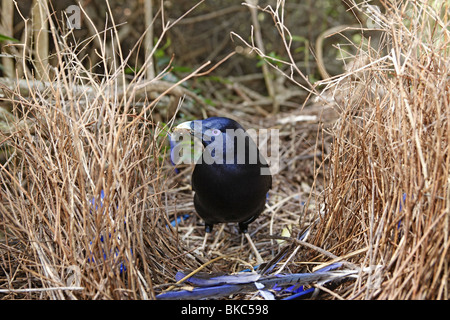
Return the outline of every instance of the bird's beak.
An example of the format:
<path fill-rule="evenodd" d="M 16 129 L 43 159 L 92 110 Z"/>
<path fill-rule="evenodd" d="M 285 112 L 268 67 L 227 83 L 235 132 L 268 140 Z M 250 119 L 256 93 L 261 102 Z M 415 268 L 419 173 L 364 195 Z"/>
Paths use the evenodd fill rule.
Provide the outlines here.
<path fill-rule="evenodd" d="M 175 131 L 188 130 L 192 135 L 194 132 L 192 125 L 191 127 L 193 121 L 188 121 L 180 124 L 173 129 L 173 131 Z"/>
<path fill-rule="evenodd" d="M 204 134 L 202 130 L 204 129 L 202 126 L 202 121 L 200 120 L 192 120 L 194 121 L 190 121 L 184 122 L 180 124 L 173 129 L 173 132 L 180 131 L 186 131 L 190 133 L 190 135 L 191 135 L 201 140 L 203 140 L 203 136 Z"/>

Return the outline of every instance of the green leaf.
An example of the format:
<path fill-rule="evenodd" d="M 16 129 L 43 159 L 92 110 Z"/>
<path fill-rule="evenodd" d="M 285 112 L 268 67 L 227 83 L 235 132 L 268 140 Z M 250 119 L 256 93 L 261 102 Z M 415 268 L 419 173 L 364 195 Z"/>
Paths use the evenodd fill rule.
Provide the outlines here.
<path fill-rule="evenodd" d="M 16 42 L 16 43 L 20 41 L 16 39 L 11 37 L 6 36 L 2 34 L 0 34 L 0 41 L 9 41 Z"/>
<path fill-rule="evenodd" d="M 266 60 L 271 62 L 271 63 L 276 65 L 279 67 L 280 67 L 284 64 L 280 63 L 282 62 L 276 61 L 279 60 L 282 60 L 282 58 L 272 51 L 273 52 L 268 53 L 266 57 L 262 58 L 259 57 L 260 61 L 256 64 L 257 67 L 261 67 L 264 63 Z M 277 59 L 278 60 L 273 60 L 276 59 Z M 274 58 L 272 59 L 270 58 Z"/>
<path fill-rule="evenodd" d="M 310 41 L 306 38 L 302 36 L 294 35 L 292 35 L 291 38 L 293 42 L 307 42 Z"/>

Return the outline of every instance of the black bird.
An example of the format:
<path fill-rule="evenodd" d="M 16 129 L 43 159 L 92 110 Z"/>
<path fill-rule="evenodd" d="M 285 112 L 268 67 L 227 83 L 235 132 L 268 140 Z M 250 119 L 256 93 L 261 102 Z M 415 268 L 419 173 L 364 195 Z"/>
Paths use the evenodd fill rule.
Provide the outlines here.
<path fill-rule="evenodd" d="M 206 233 L 203 247 L 205 246 L 206 240 L 214 225 L 218 223 L 238 222 L 240 232 L 245 234 L 256 254 L 257 260 L 262 260 L 248 234 L 248 225 L 256 219 L 264 210 L 267 194 L 272 184 L 272 179 L 266 159 L 261 155 L 255 143 L 241 125 L 232 119 L 221 117 L 212 117 L 204 120 L 197 120 L 185 122 L 177 126 L 174 130 L 185 129 L 189 130 L 190 134 L 200 139 L 204 147 L 204 151 L 195 166 L 192 176 L 192 188 L 195 192 L 194 199 L 194 205 L 198 214 L 205 222 L 205 229 Z"/>

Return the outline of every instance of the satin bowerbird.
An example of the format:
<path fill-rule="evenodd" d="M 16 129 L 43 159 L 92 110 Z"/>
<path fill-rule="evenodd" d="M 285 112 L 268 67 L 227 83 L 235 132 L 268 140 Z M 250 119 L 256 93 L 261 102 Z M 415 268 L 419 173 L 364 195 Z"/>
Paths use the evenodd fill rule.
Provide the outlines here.
<path fill-rule="evenodd" d="M 240 232 L 244 233 L 256 255 L 258 262 L 263 262 L 248 233 L 248 225 L 256 219 L 264 210 L 268 192 L 272 185 L 272 179 L 268 163 L 257 147 L 256 143 L 239 123 L 231 119 L 222 117 L 213 117 L 203 120 L 197 120 L 184 122 L 177 126 L 173 131 L 186 130 L 193 136 L 199 139 L 203 145 L 203 151 L 201 156 L 197 161 L 192 176 L 192 188 L 194 192 L 194 206 L 198 214 L 205 222 L 206 235 L 203 244 L 204 249 L 208 235 L 212 231 L 214 224 L 234 222 L 238 223 Z"/>

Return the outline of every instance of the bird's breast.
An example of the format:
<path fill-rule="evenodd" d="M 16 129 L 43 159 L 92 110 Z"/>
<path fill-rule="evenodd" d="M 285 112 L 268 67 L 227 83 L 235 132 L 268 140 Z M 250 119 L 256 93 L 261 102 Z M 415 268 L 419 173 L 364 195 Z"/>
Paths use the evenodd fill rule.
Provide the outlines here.
<path fill-rule="evenodd" d="M 192 185 L 195 192 L 194 204 L 199 215 L 207 221 L 213 222 L 244 221 L 251 217 L 260 213 L 264 204 L 269 187 L 267 181 L 267 176 L 261 176 L 260 171 L 258 166 L 240 165 L 211 165 L 197 164 L 192 175 Z"/>

